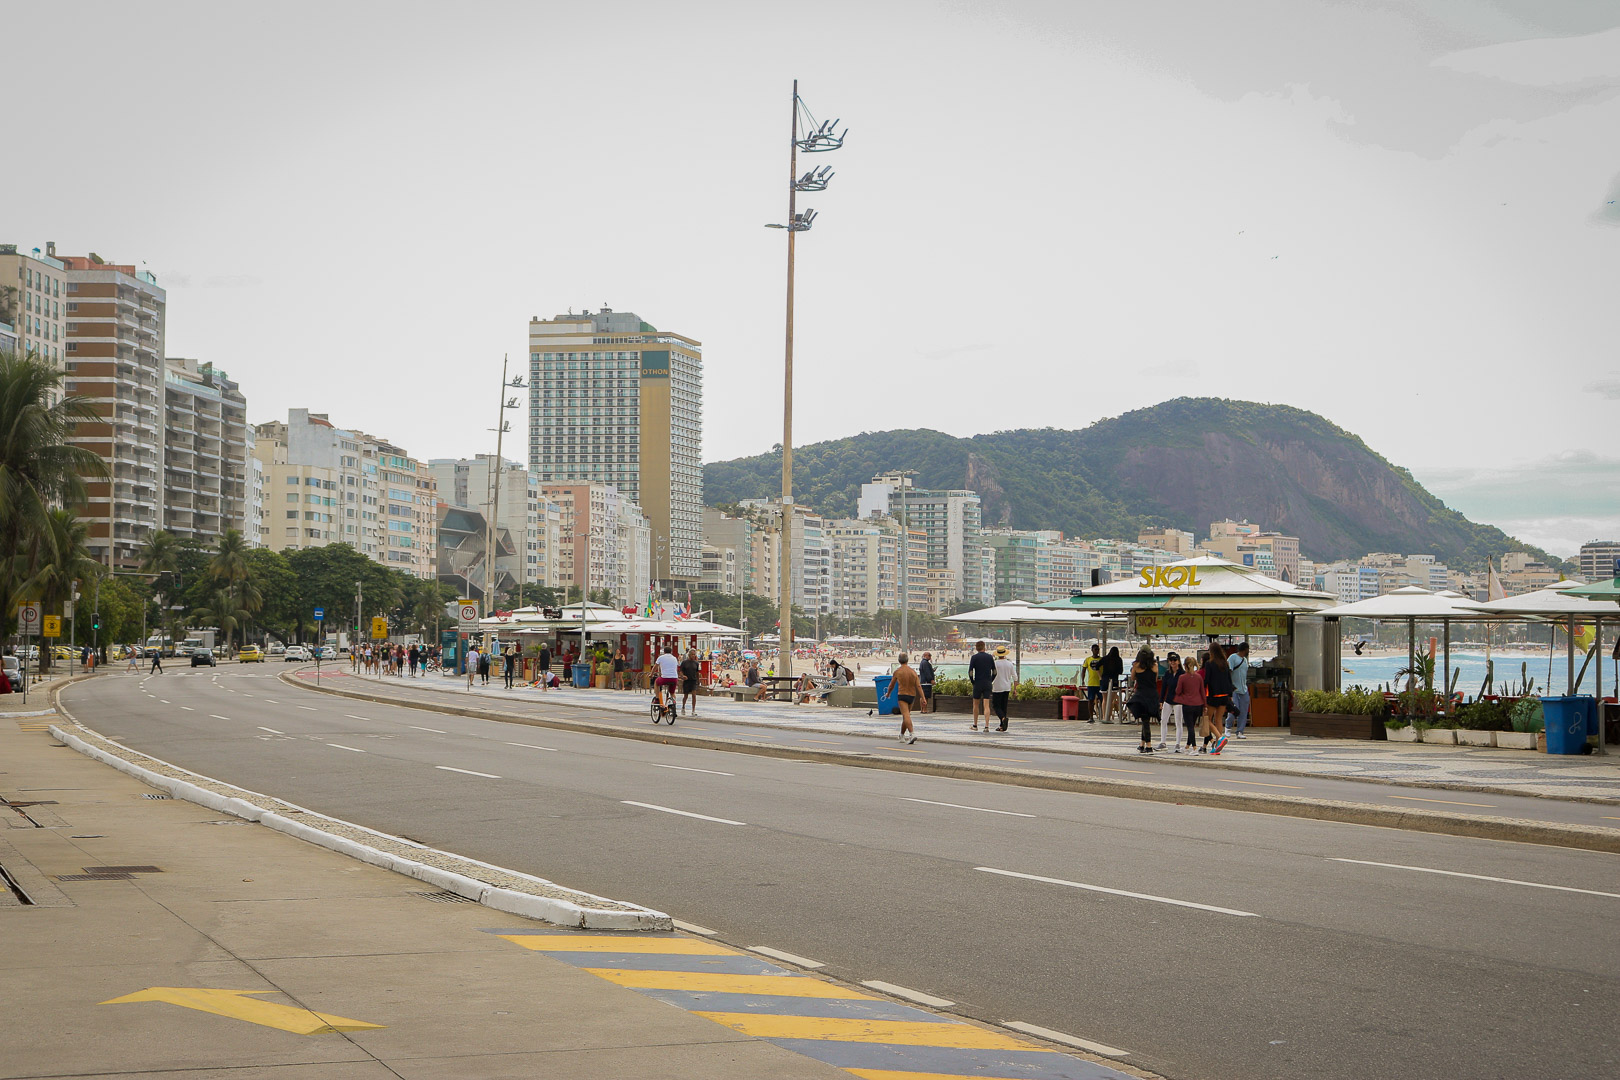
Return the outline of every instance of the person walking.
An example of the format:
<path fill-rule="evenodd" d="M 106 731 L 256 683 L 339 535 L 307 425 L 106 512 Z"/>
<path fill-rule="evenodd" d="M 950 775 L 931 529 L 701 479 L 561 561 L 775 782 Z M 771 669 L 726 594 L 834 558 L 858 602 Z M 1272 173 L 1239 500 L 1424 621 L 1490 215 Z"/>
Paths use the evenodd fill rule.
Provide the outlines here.
<path fill-rule="evenodd" d="M 1247 684 L 1249 669 L 1248 655 L 1250 646 L 1246 640 L 1237 646 L 1228 659 L 1233 684 L 1230 731 L 1240 740 L 1246 739 L 1245 729 L 1249 720 L 1250 695 Z"/>
<path fill-rule="evenodd" d="M 931 653 L 925 650 L 917 670 L 922 692 L 922 698 L 919 703 L 923 712 L 933 712 L 933 690 L 935 679 L 935 670 L 931 660 Z M 851 672 L 849 681 L 853 682 L 853 673 Z"/>
<path fill-rule="evenodd" d="M 998 730 L 1004 732 L 1008 730 L 1008 703 L 1016 678 L 1016 669 L 1013 663 L 1008 657 L 1008 649 L 1004 646 L 997 646 L 994 663 L 995 675 L 992 685 L 992 703 L 994 711 L 999 720 Z M 987 715 L 985 731 L 989 731 L 989 719 Z"/>
<path fill-rule="evenodd" d="M 472 645 L 467 653 L 466 658 L 467 689 L 472 689 L 474 680 L 477 674 L 480 660 L 480 653 L 476 645 Z"/>
<path fill-rule="evenodd" d="M 502 675 L 504 688 L 509 690 L 513 688 L 516 671 L 516 653 L 512 647 L 508 647 L 502 655 Z"/>
<path fill-rule="evenodd" d="M 1085 679 L 1084 685 L 1088 704 L 1088 723 L 1095 723 L 1098 701 L 1100 697 L 1103 662 L 1099 644 L 1093 643 L 1090 648 L 1091 654 L 1084 662 L 1083 667 Z"/>
<path fill-rule="evenodd" d="M 131 673 L 137 672 L 138 666 L 139 654 L 136 647 L 132 645 L 127 647 L 127 656 L 128 660 L 127 671 Z"/>
<path fill-rule="evenodd" d="M 543 690 L 549 689 L 549 679 L 552 661 L 552 657 L 549 642 L 545 642 L 541 644 L 538 660 L 538 669 L 540 677 L 540 684 Z"/>
<path fill-rule="evenodd" d="M 1206 708 L 1203 718 L 1204 743 L 1200 749 L 1201 753 L 1218 755 L 1228 740 L 1224 732 L 1225 715 L 1231 704 L 1233 685 L 1231 671 L 1226 655 L 1219 643 L 1211 641 L 1208 658 L 1203 668 L 1206 696 Z"/>
<path fill-rule="evenodd" d="M 1162 751 L 1173 746 L 1179 753 L 1183 724 L 1182 706 L 1176 701 L 1176 692 L 1183 673 L 1179 655 L 1171 650 L 1166 657 L 1166 669 L 1160 675 L 1158 688 L 1160 701 L 1160 739 L 1156 749 Z"/>
<path fill-rule="evenodd" d="M 487 650 L 480 654 L 478 667 L 478 671 L 481 685 L 486 686 L 488 685 L 491 666 L 491 658 Z"/>
<path fill-rule="evenodd" d="M 160 647 L 152 650 L 151 664 L 149 675 L 162 673 L 161 657 L 162 649 Z"/>
<path fill-rule="evenodd" d="M 701 670 L 696 649 L 689 649 L 685 658 L 679 665 L 679 672 L 681 679 L 681 697 L 680 702 L 683 712 L 687 715 L 695 715 L 697 693 Z"/>
<path fill-rule="evenodd" d="M 1151 649 L 1144 646 L 1139 651 L 1131 668 L 1132 688 L 1128 704 L 1129 711 L 1141 722 L 1141 742 L 1138 753 L 1146 754 L 1154 752 L 1151 737 L 1152 720 L 1160 714 L 1160 706 L 1157 662 Z"/>
<path fill-rule="evenodd" d="M 972 729 L 977 731 L 981 708 L 984 714 L 985 731 L 989 732 L 992 687 L 996 677 L 996 665 L 994 660 L 985 650 L 984 641 L 977 641 L 968 665 L 971 688 Z"/>
<path fill-rule="evenodd" d="M 896 694 L 897 706 L 901 713 L 900 741 L 914 744 L 916 738 L 912 720 L 912 705 L 921 700 L 922 692 L 921 683 L 916 671 L 909 666 L 907 653 L 901 652 L 898 657 L 898 666 L 893 673 L 892 679 Z"/>
<path fill-rule="evenodd" d="M 1198 657 L 1192 657 L 1184 666 L 1176 684 L 1174 698 L 1181 711 L 1182 724 L 1185 731 L 1187 752 L 1192 753 L 1197 747 L 1195 731 L 1199 728 L 1206 701 L 1204 680 Z M 1182 753 L 1182 748 L 1178 741 L 1174 753 Z"/>

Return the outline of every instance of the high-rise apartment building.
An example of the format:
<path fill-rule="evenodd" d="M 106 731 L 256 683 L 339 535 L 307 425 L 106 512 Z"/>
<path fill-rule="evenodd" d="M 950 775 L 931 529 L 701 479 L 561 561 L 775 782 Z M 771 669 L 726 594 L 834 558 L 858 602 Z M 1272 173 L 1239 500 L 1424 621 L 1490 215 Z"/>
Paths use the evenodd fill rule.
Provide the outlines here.
<path fill-rule="evenodd" d="M 874 614 L 880 610 L 896 610 L 899 606 L 898 530 L 875 521 L 836 520 L 828 523 L 827 533 L 832 547 L 831 590 L 830 606 L 832 614 L 844 618 Z"/>
<path fill-rule="evenodd" d="M 110 264 L 93 255 L 60 257 L 64 273 L 62 353 L 68 392 L 85 397 L 104 421 L 79 425 L 73 441 L 101 457 L 112 475 L 88 481 L 88 501 L 81 514 L 89 529 L 88 546 L 97 560 L 115 568 L 133 568 L 140 562 L 139 549 L 148 535 L 164 526 L 165 327 L 166 293 L 151 274 L 130 265 Z"/>
<path fill-rule="evenodd" d="M 863 518 L 882 513 L 900 521 L 903 489 L 905 515 L 909 525 L 924 530 L 928 544 L 928 567 L 936 569 L 950 569 L 956 577 L 959 598 L 974 604 L 989 602 L 989 593 L 994 591 L 982 576 L 982 509 L 979 494 L 969 490 L 928 490 L 913 487 L 909 476 L 892 473 L 876 475 L 870 483 L 862 485 L 858 503 L 858 514 Z"/>
<path fill-rule="evenodd" d="M 254 509 L 245 397 L 236 383 L 207 363 L 173 357 L 165 359 L 162 496 L 163 528 L 181 538 L 190 537 L 207 544 L 233 528 L 252 544 L 257 545 L 259 525 Z"/>
<path fill-rule="evenodd" d="M 702 363 L 700 342 L 677 334 L 659 331 L 635 314 L 603 308 L 597 313 L 570 314 L 530 321 L 530 465 L 543 485 L 591 483 L 612 486 L 642 509 L 651 524 L 655 576 L 663 589 L 694 586 L 702 576 Z"/>
<path fill-rule="evenodd" d="M 541 484 L 541 494 L 559 507 L 560 531 L 558 546 L 559 585 L 565 588 L 582 587 L 582 597 L 605 590 L 618 604 L 638 604 L 646 600 L 653 573 L 652 529 L 648 520 L 637 505 L 611 485 L 582 483 L 578 484 Z"/>
<path fill-rule="evenodd" d="M 270 547 L 318 547 L 330 543 L 346 543 L 377 562 L 426 579 L 436 576 L 437 486 L 426 464 L 417 461 L 396 445 L 358 431 L 338 428 L 325 415 L 293 408 L 286 422 L 274 421 L 256 426 L 255 452 L 263 463 L 267 480 L 265 502 Z"/>
<path fill-rule="evenodd" d="M 1595 540 L 1584 544 L 1580 548 L 1577 562 L 1579 575 L 1588 582 L 1620 576 L 1620 540 Z"/>
<path fill-rule="evenodd" d="M 0 341 L 0 351 L 33 352 L 60 369 L 63 365 L 65 337 L 64 328 L 67 299 L 63 296 L 67 276 L 65 264 L 55 256 L 55 244 L 49 242 L 43 252 L 39 249 L 25 250 L 14 244 L 0 244 L 0 324 L 11 329 L 5 336 L 10 341 Z"/>

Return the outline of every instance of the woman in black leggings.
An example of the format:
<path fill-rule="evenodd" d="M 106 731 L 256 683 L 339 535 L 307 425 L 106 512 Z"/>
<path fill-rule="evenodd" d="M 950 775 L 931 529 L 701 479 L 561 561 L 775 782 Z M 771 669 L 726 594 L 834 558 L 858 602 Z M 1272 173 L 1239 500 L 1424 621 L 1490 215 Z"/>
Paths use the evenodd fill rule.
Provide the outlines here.
<path fill-rule="evenodd" d="M 1152 753 L 1151 722 L 1160 714 L 1160 704 L 1157 662 L 1151 649 L 1144 647 L 1139 650 L 1131 669 L 1134 688 L 1128 703 L 1129 711 L 1141 722 L 1141 742 L 1139 753 Z"/>

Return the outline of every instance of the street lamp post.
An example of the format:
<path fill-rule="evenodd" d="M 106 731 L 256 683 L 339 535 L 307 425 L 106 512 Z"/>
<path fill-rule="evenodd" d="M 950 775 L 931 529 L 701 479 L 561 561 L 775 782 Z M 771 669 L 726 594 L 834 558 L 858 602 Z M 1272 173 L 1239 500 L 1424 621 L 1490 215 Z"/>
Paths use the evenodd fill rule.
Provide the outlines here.
<path fill-rule="evenodd" d="M 782 547 L 779 559 L 781 590 L 779 610 L 779 645 L 780 675 L 792 676 L 792 582 L 791 528 L 794 503 L 792 481 L 792 436 L 795 250 L 796 233 L 811 229 L 817 213 L 813 208 L 801 213 L 796 208 L 797 193 L 824 191 L 833 174 L 830 167 L 813 168 L 801 177 L 797 172 L 797 155 L 801 150 L 809 154 L 840 149 L 848 131 L 837 132 L 838 119 L 818 123 L 801 101 L 795 79 L 792 92 L 788 215 L 787 223 L 767 226 L 787 230 L 787 246 L 782 463 Z"/>
<path fill-rule="evenodd" d="M 900 542 L 899 546 L 900 578 L 900 651 L 907 651 L 909 647 L 909 529 L 907 509 L 907 490 L 910 485 L 910 477 L 916 475 L 915 470 L 904 470 L 891 474 L 899 477 L 900 497 Z"/>
<path fill-rule="evenodd" d="M 498 531 L 500 480 L 504 466 L 502 440 L 511 423 L 504 418 L 505 411 L 519 407 L 519 397 L 507 397 L 507 389 L 524 387 L 524 377 L 520 374 L 508 380 L 509 355 L 503 354 L 502 387 L 498 414 L 496 456 L 491 468 L 486 470 L 488 486 L 486 503 L 486 554 L 483 604 L 484 616 L 489 618 L 494 612 L 493 594 L 496 568 L 495 544 Z M 525 545 L 527 541 L 525 524 Z"/>

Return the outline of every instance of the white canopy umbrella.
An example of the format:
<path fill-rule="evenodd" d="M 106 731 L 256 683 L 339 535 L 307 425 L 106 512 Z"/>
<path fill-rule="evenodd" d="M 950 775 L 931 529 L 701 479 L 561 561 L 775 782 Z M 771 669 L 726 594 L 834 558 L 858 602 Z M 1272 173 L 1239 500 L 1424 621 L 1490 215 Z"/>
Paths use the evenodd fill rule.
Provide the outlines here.
<path fill-rule="evenodd" d="M 1409 629 L 1409 671 L 1416 665 L 1415 628 L 1417 622 L 1442 622 L 1444 637 L 1444 674 L 1441 680 L 1444 689 L 1449 695 L 1450 663 L 1450 624 L 1452 620 L 1473 621 L 1491 621 L 1494 615 L 1482 611 L 1462 594 L 1449 590 L 1434 592 L 1412 584 L 1375 597 L 1321 610 L 1318 614 L 1330 618 L 1360 618 L 1375 621 L 1405 621 Z M 1409 676 L 1408 688 L 1413 685 L 1413 677 Z"/>
<path fill-rule="evenodd" d="M 1551 587 L 1484 603 L 1468 602 L 1470 607 L 1490 613 L 1528 619 L 1542 619 L 1563 623 L 1568 636 L 1567 693 L 1572 696 L 1575 692 L 1574 641 L 1576 624 L 1591 621 L 1595 628 L 1594 650 L 1601 646 L 1601 620 L 1620 616 L 1620 603 L 1610 600 L 1597 600 L 1561 591 L 1576 588 L 1579 583 L 1565 581 Z M 1597 665 L 1596 699 L 1600 713 L 1602 708 L 1601 658 Z M 1599 753 L 1605 753 L 1602 725 L 1600 720 Z"/>
<path fill-rule="evenodd" d="M 1021 681 L 1021 630 L 1024 625 L 1069 627 L 1090 627 L 1102 629 L 1109 625 L 1123 623 L 1124 617 L 1091 611 L 1054 609 L 1039 607 L 1026 601 L 1014 600 L 996 606 L 945 617 L 945 621 L 959 623 L 1012 626 L 1015 655 L 1015 673 Z"/>

